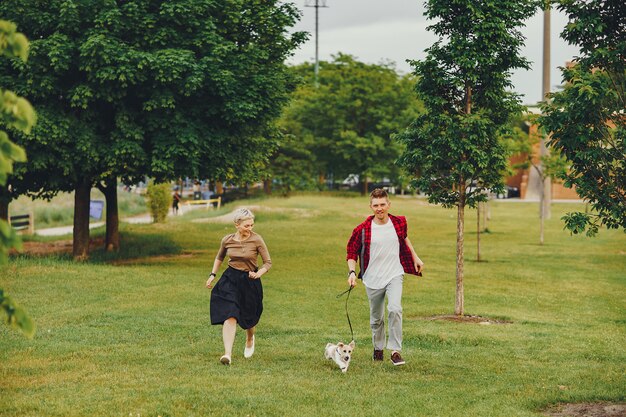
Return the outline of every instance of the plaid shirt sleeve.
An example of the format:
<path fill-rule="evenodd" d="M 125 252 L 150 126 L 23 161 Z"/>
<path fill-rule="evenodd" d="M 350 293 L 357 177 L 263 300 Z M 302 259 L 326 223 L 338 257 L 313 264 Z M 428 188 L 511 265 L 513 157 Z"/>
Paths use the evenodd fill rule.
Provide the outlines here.
<path fill-rule="evenodd" d="M 351 259 L 357 261 L 360 254 L 362 242 L 361 241 L 361 224 L 354 229 L 350 238 L 347 245 L 347 254 L 346 261 Z"/>
<path fill-rule="evenodd" d="M 400 247 L 400 261 L 402 265 L 405 272 L 406 273 L 414 275 L 417 275 L 412 255 L 405 241 L 408 235 L 408 227 L 406 219 L 404 216 L 394 216 L 392 220 L 395 227 L 399 239 Z"/>

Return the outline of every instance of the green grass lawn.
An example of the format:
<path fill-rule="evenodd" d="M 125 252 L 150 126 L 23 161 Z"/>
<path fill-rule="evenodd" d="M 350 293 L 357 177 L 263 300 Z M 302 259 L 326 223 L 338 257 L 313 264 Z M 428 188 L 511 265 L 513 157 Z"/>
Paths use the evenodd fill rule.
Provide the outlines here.
<path fill-rule="evenodd" d="M 349 308 L 357 345 L 347 375 L 322 357 L 325 344 L 351 338 L 342 300 L 334 297 L 346 289 L 345 244 L 352 229 L 368 214 L 367 199 L 301 196 L 288 199 L 268 199 L 248 202 L 259 206 L 255 229 L 266 239 L 275 266 L 264 279 L 265 311 L 258 327 L 256 353 L 251 359 L 243 359 L 244 331 L 238 330 L 232 367 L 225 367 L 217 361 L 222 354 L 221 327 L 209 325 L 209 290 L 203 287 L 222 235 L 235 231 L 231 224 L 201 222 L 204 218 L 229 212 L 233 205 L 214 211 L 195 211 L 161 225 L 122 225 L 123 251 L 116 257 L 96 252 L 88 264 L 76 264 L 63 257 L 13 259 L 0 278 L 0 285 L 26 308 L 39 326 L 36 337 L 30 341 L 16 331 L 0 325 L 0 416 L 482 416 L 540 416 L 542 407 L 559 402 L 626 400 L 626 236 L 623 232 L 602 230 L 596 239 L 574 236 L 562 230 L 560 218 L 565 211 L 583 207 L 575 204 L 553 204 L 553 218 L 546 223 L 546 244 L 539 246 L 538 204 L 492 201 L 489 233 L 482 235 L 482 263 L 475 262 L 475 210 L 467 212 L 465 288 L 466 314 L 509 320 L 513 323 L 487 325 L 427 320 L 431 316 L 454 312 L 456 211 L 428 205 L 422 200 L 393 198 L 392 213 L 407 215 L 412 243 L 426 264 L 424 278 L 406 277 L 403 294 L 405 367 L 393 367 L 386 352 L 385 363 L 372 363 L 367 299 L 362 284 L 350 295 Z"/>

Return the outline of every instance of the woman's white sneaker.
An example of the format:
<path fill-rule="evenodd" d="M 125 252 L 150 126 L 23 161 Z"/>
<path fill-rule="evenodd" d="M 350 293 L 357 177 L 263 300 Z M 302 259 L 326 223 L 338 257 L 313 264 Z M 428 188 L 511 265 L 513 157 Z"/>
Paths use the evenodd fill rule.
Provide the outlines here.
<path fill-rule="evenodd" d="M 245 358 L 249 358 L 252 357 L 253 354 L 255 349 L 255 336 L 253 336 L 252 341 L 252 346 L 249 348 L 246 346 L 244 350 L 244 356 Z"/>

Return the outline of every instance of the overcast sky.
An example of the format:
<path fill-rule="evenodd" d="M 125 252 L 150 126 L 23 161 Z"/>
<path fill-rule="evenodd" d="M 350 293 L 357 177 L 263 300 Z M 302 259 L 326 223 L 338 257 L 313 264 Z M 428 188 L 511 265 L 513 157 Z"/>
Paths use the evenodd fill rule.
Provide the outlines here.
<path fill-rule="evenodd" d="M 426 28 L 429 24 L 423 15 L 423 0 L 319 0 L 319 4 L 326 4 L 327 8 L 319 8 L 319 60 L 330 60 L 332 55 L 340 52 L 349 54 L 366 63 L 379 63 L 385 61 L 393 61 L 401 74 L 413 71 L 406 59 L 424 59 L 424 50 L 434 42 L 435 38 Z M 531 61 L 532 69 L 528 71 L 517 71 L 513 73 L 512 79 L 516 92 L 523 95 L 524 104 L 534 104 L 541 100 L 542 70 L 542 48 L 543 14 L 538 13 L 526 21 L 527 25 L 522 31 L 527 40 L 522 54 Z M 552 88 L 561 84 L 561 73 L 558 67 L 563 65 L 577 54 L 578 50 L 565 42 L 558 36 L 567 22 L 566 16 L 552 9 L 551 18 L 552 33 L 551 38 L 551 84 Z M 315 61 L 315 7 L 305 7 L 305 3 L 315 4 L 315 0 L 294 0 L 296 5 L 303 13 L 301 21 L 293 29 L 310 32 L 310 39 L 287 61 L 292 64 Z"/>

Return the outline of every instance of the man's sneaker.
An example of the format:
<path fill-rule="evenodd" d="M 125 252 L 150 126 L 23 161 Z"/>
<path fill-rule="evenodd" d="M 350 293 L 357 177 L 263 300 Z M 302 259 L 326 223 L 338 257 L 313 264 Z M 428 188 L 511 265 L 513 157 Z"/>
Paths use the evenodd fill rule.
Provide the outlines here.
<path fill-rule="evenodd" d="M 392 362 L 394 366 L 404 365 L 405 363 L 399 352 L 395 351 L 394 351 L 391 356 L 391 362 Z"/>
<path fill-rule="evenodd" d="M 373 353 L 373 360 L 376 361 L 383 361 L 383 350 L 377 350 L 375 349 Z"/>

